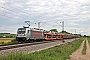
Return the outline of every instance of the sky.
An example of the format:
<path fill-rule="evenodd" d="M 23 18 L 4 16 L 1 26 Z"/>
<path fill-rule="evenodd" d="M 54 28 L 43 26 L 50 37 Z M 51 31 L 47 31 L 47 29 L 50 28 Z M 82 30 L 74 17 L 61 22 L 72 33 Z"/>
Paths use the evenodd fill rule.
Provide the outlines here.
<path fill-rule="evenodd" d="M 45 30 L 56 29 L 60 32 L 61 30 L 62 32 L 62 21 L 64 21 L 64 30 L 74 34 L 76 29 L 76 33 L 79 34 L 86 35 L 90 35 L 90 0 L 0 0 L 0 33 L 6 33 L 4 32 L 14 33 L 16 34 L 18 28 L 25 26 L 29 26 L 24 22 L 26 21 L 30 21 L 30 27 L 33 28 L 38 28 L 38 22 L 40 22 L 40 28 Z"/>

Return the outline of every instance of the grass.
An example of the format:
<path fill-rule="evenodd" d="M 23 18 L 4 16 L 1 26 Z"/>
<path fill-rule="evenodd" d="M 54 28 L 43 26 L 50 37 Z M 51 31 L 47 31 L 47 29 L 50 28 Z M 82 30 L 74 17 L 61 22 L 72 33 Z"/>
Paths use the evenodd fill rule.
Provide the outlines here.
<path fill-rule="evenodd" d="M 86 40 L 85 40 L 82 52 L 83 55 L 87 54 L 86 53 Z"/>
<path fill-rule="evenodd" d="M 75 51 L 77 48 L 78 50 L 78 48 L 81 44 L 83 40 L 84 39 L 80 39 L 78 40 L 74 40 L 74 41 L 63 44 L 57 46 L 44 50 L 37 52 L 31 53 L 29 54 L 20 52 L 15 54 L 13 53 L 9 54 L 5 56 L 0 56 L 0 60 L 65 60 L 70 58 L 71 53 Z"/>
<path fill-rule="evenodd" d="M 87 38 L 89 43 L 90 45 L 90 37 Z"/>

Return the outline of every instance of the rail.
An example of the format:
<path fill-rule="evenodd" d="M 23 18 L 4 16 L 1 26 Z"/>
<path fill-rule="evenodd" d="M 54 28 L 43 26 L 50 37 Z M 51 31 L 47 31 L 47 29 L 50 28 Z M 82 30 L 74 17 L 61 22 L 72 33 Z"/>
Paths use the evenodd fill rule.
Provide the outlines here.
<path fill-rule="evenodd" d="M 17 44 L 12 45 L 0 46 L 0 51 L 3 50 L 15 48 L 27 46 L 40 44 L 47 43 L 54 42 L 56 41 L 45 41 L 41 42 L 37 42 L 29 43 Z"/>

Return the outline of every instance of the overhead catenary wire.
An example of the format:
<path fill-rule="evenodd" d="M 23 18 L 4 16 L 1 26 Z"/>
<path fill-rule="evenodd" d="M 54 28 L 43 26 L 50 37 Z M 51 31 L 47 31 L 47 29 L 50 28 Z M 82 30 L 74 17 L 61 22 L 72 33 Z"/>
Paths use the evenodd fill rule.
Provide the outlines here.
<path fill-rule="evenodd" d="M 12 17 L 12 15 L 10 12 L 4 12 L 5 14 L 0 13 L 1 16 L 12 19 L 17 20 L 23 21 L 23 19 L 16 18 L 14 18 L 18 16 Z M 9 16 L 10 14 L 11 16 Z M 9 14 L 6 14 L 7 13 Z"/>
<path fill-rule="evenodd" d="M 17 10 L 23 13 L 22 15 L 25 14 L 24 17 L 26 14 L 26 18 L 27 16 L 30 21 L 31 18 L 31 11 L 30 13 L 26 11 L 24 10 L 26 9 L 21 9 L 21 8 L 17 6 L 18 7 L 14 7 L 14 5 L 12 8 L 12 3 L 7 1 L 7 2 L 2 4 L 5 6 L 8 6 L 13 9 Z M 20 0 L 19 2 L 21 2 Z M 17 1 L 16 0 L 16 2 L 17 2 Z"/>
<path fill-rule="evenodd" d="M 26 20 L 21 19 L 23 20 L 12 17 L 1 14 L 0 13 L 1 16 L 12 19 L 14 20 L 18 20 L 24 22 Z M 36 24 L 36 23 L 31 22 L 30 21 L 31 25 Z"/>
<path fill-rule="evenodd" d="M 3 6 L 0 6 L 2 8 L 10 12 L 5 12 L 5 13 L 11 14 L 11 13 L 15 13 L 13 14 L 14 16 L 18 16 L 18 15 L 24 16 L 22 18 L 16 18 L 11 16 L 7 16 L 7 15 L 1 15 L 8 18 L 9 17 L 9 18 L 16 19 L 16 20 L 22 20 L 22 21 L 29 20 L 31 19 L 30 16 L 26 16 L 26 14 L 30 15 L 28 12 L 24 11 L 23 9 L 22 10 L 20 8 L 17 7 L 18 8 L 12 7 L 12 5 L 9 5 L 13 3 L 7 2 L 8 4 L 4 4 L 5 6 L 3 7 Z M 25 15 L 24 14 L 20 14 L 16 12 L 15 10 L 8 9 L 7 7 L 13 8 L 13 9 L 16 9 L 22 12 L 22 13 L 25 13 Z M 46 23 L 45 24 L 42 24 L 44 26 Z M 36 24 L 36 23 L 33 23 Z M 6 7 L 6 6 L 8 6 Z M 41 17 L 41 16 L 40 16 Z"/>
<path fill-rule="evenodd" d="M 20 14 L 16 12 L 11 10 L 1 6 L 0 7 L 10 12 L 17 14 L 17 15 L 15 16 L 20 15 L 27 19 L 27 16 L 26 16 L 22 14 Z"/>
<path fill-rule="evenodd" d="M 12 19 L 16 20 L 25 21 L 23 20 L 12 17 L 6 15 L 0 14 L 1 16 Z"/>
<path fill-rule="evenodd" d="M 14 6 L 12 7 L 12 3 L 10 3 L 11 1 L 10 2 L 6 1 L 5 3 L 2 3 L 3 5 L 0 6 L 2 8 L 9 11 L 9 12 L 12 12 L 18 15 L 15 16 L 20 15 L 23 16 L 23 18 L 25 18 L 26 20 L 30 20 L 31 19 L 31 17 L 27 15 L 29 13 L 25 11 L 23 11 L 24 9 L 20 9 L 19 7 L 16 8 Z M 17 10 L 21 12 L 21 14 L 16 12 L 15 10 Z M 11 9 L 9 9 L 5 7 L 10 7 Z M 13 10 L 11 10 L 13 8 Z M 24 13 L 26 13 L 25 15 Z M 4 6 L 4 7 L 3 7 Z M 14 11 L 13 10 L 14 10 Z M 30 15 L 30 14 L 29 15 Z"/>
<path fill-rule="evenodd" d="M 13 5 L 9 5 L 13 3 L 7 2 L 9 4 L 5 4 L 3 5 L 8 6 L 14 9 L 20 10 L 22 12 L 30 15 L 32 14 L 30 14 L 24 10 L 23 9 L 21 10 L 18 6 L 17 8 L 13 7 L 11 6 Z"/>
<path fill-rule="evenodd" d="M 16 15 L 14 16 L 16 17 L 20 17 L 17 15 L 21 15 L 22 17 L 22 14 L 19 14 L 11 10 L 4 7 L 0 6 L 2 9 L 9 11 L 10 12 L 4 12 L 5 14 L 0 14 L 2 16 L 7 17 L 5 18 L 10 18 L 16 20 L 24 21 L 25 20 L 23 19 L 27 20 L 26 19 L 24 16 L 23 14 L 23 17 L 24 18 L 25 19 L 20 18 L 16 18 L 12 17 L 12 15 Z M 11 16 L 7 16 L 9 13 Z M 8 14 L 6 14 L 6 13 L 7 13 Z M 14 13 L 15 14 L 13 14 L 13 13 Z M 28 18 L 28 20 L 29 20 L 29 19 Z"/>
<path fill-rule="evenodd" d="M 21 8 L 17 6 L 17 8 L 13 7 L 15 6 L 12 7 L 11 3 L 12 4 L 10 0 L 10 2 L 6 1 L 8 2 L 4 3 L 5 6 L 8 6 L 14 9 L 22 12 L 23 13 L 27 14 L 26 18 L 27 16 L 28 18 L 28 20 L 34 19 L 35 21 L 35 19 L 31 17 L 31 13 L 33 12 L 29 13 L 23 9 L 19 9 Z M 21 3 L 23 1 L 17 1 L 15 2 L 20 2 Z M 40 17 L 41 19 L 41 16 Z"/>
<path fill-rule="evenodd" d="M 3 8 L 2 4 L 0 7 L 10 12 L 11 13 L 9 14 L 14 13 L 14 17 L 15 16 L 21 15 L 23 17 L 21 18 L 25 18 L 22 20 L 31 20 L 31 16 L 26 15 L 28 14 L 28 12 L 24 11 L 26 12 L 22 11 L 23 9 L 22 10 L 17 8 L 14 8 L 15 10 L 18 9 L 20 11 L 21 11 L 22 14 L 21 14 L 17 13 L 17 12 L 10 9 L 6 8 L 6 6 L 12 8 L 14 7 L 12 7 L 8 5 L 4 4 L 5 6 Z M 4 13 L 8 13 L 8 14 L 10 13 L 6 12 Z M 22 13 L 27 13 L 25 14 Z M 10 3 L 9 2 L 9 4 L 10 4 Z M 30 15 L 31 14 L 29 14 L 29 15 Z"/>
<path fill-rule="evenodd" d="M 11 17 L 11 18 L 15 18 L 16 19 L 15 17 L 17 17 L 17 19 L 19 19 L 20 20 L 21 19 L 22 21 L 23 19 L 27 19 L 25 17 L 20 18 L 20 19 L 18 17 L 21 17 L 21 16 L 14 13 L 14 14 L 11 13 L 10 12 L 4 12 L 5 14 L 0 14 L 1 15 L 9 17 L 9 16 L 6 15 L 13 15 L 14 17 Z M 17 15 L 17 16 L 16 16 Z"/>

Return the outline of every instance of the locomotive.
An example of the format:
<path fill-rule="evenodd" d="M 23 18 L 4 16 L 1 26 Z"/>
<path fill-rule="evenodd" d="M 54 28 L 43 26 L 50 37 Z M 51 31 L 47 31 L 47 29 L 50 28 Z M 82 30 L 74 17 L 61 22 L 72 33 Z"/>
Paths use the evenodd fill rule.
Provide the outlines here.
<path fill-rule="evenodd" d="M 42 29 L 32 28 L 26 27 L 22 27 L 24 28 L 18 28 L 17 32 L 16 39 L 18 42 L 29 41 L 40 40 L 44 39 L 44 30 Z"/>
<path fill-rule="evenodd" d="M 69 39 L 74 38 L 74 35 L 68 34 L 62 34 L 48 31 L 42 29 L 34 28 L 24 27 L 22 28 L 18 28 L 17 32 L 16 39 L 18 42 L 23 42 L 30 41 L 28 42 L 36 41 L 49 40 L 56 40 Z"/>

